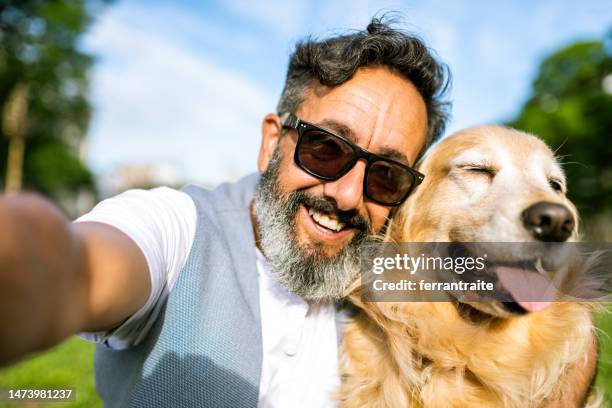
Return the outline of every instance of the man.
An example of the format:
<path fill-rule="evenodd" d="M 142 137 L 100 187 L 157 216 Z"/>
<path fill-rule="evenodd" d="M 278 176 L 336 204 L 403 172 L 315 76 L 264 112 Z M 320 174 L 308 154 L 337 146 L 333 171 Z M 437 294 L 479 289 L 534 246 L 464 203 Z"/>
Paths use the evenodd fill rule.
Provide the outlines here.
<path fill-rule="evenodd" d="M 440 99 L 446 85 L 446 72 L 421 41 L 374 19 L 365 31 L 319 41 L 309 40 L 299 44 L 290 60 L 287 78 L 277 111 L 264 117 L 258 167 L 261 174 L 209 191 L 191 186 L 182 191 L 161 188 L 150 191 L 131 191 L 103 202 L 71 226 L 49 203 L 33 195 L 4 198 L 0 204 L 0 271 L 2 275 L 1 358 L 8 359 L 52 344 L 75 332 L 100 343 L 96 355 L 96 385 L 108 406 L 147 406 L 310 407 L 333 406 L 333 393 L 338 384 L 337 361 L 338 332 L 335 303 L 356 275 L 361 246 L 374 234 L 382 232 L 393 211 L 418 184 L 420 175 L 411 168 L 423 150 L 442 134 L 447 107 Z"/>

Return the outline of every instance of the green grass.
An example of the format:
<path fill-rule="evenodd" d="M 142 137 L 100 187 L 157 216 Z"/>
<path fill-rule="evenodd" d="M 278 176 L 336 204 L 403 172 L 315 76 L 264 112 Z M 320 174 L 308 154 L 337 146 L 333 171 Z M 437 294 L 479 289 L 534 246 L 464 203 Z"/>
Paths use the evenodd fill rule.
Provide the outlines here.
<path fill-rule="evenodd" d="M 71 338 L 48 351 L 34 356 L 18 364 L 0 371 L 0 387 L 18 388 L 23 387 L 46 387 L 53 388 L 72 387 L 76 389 L 76 401 L 67 403 L 39 403 L 5 404 L 0 403 L 0 407 L 81 407 L 86 408 L 103 406 L 95 391 L 93 380 L 93 359 L 94 345 L 77 338 Z"/>
<path fill-rule="evenodd" d="M 93 381 L 93 356 L 94 346 L 82 340 L 75 338 L 71 338 L 58 346 L 44 353 L 40 354 L 9 368 L 0 370 L 0 387 L 52 387 L 56 388 L 67 387 L 72 387 L 76 388 L 77 401 L 69 403 L 29 404 L 20 404 L 0 405 L 0 407 L 41 407 L 45 406 L 54 407 L 101 407 L 102 404 L 95 391 Z M 597 384 L 599 388 L 610 399 L 612 395 L 612 313 L 608 314 L 599 314 L 596 318 L 600 339 L 600 360 Z"/>

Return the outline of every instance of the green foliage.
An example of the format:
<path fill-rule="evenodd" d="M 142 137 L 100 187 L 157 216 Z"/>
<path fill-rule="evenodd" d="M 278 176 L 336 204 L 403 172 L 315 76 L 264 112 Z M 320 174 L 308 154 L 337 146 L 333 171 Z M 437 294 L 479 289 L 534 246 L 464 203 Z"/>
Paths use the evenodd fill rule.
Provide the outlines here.
<path fill-rule="evenodd" d="M 39 191 L 47 195 L 53 195 L 64 190 L 75 191 L 83 186 L 90 186 L 92 181 L 90 172 L 85 168 L 71 150 L 64 145 L 55 140 L 49 140 L 39 143 L 30 145 L 31 149 L 27 152 L 25 164 L 25 171 L 29 176 L 29 183 L 36 186 Z"/>
<path fill-rule="evenodd" d="M 78 45 L 79 36 L 88 28 L 92 20 L 90 15 L 99 2 L 83 0 L 0 0 L 0 108 L 4 105 L 10 93 L 17 83 L 25 83 L 29 87 L 26 149 L 24 171 L 24 187 L 40 191 L 51 196 L 84 188 L 93 190 L 93 177 L 80 161 L 78 155 L 79 146 L 85 136 L 91 113 L 91 109 L 87 99 L 88 83 L 88 72 L 93 62 L 92 57 L 83 52 Z M 0 136 L 0 183 L 4 183 L 7 155 L 7 139 Z"/>
<path fill-rule="evenodd" d="M 557 154 L 565 164 L 565 170 L 568 177 L 569 196 L 576 204 L 582 215 L 589 216 L 612 210 L 612 52 L 610 45 L 603 41 L 577 42 L 560 50 L 545 59 L 533 84 L 532 95 L 516 119 L 508 125 L 536 134 L 541 137 L 554 149 L 558 149 Z M 612 33 L 607 41 L 612 42 Z"/>

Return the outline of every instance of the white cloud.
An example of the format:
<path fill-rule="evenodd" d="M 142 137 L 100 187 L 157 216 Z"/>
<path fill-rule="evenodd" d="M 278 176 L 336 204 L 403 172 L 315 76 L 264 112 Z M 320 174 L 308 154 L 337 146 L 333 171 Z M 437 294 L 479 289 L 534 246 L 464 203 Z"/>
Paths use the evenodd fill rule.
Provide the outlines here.
<path fill-rule="evenodd" d="M 308 11 L 311 4 L 306 0 L 291 0 L 293 1 L 281 0 L 255 1 L 248 0 L 226 0 L 223 5 L 228 11 L 241 18 L 253 21 L 261 27 L 275 31 L 284 36 L 289 37 L 295 36 L 302 32 L 303 27 L 308 17 Z"/>
<path fill-rule="evenodd" d="M 137 8 L 119 5 L 105 14 L 87 39 L 85 46 L 103 57 L 94 70 L 92 95 L 95 110 L 89 141 L 89 158 L 95 169 L 106 171 L 117 165 L 136 162 L 174 164 L 188 179 L 217 182 L 255 170 L 255 161 L 260 139 L 259 130 L 262 116 L 274 108 L 275 101 L 267 91 L 244 74 L 218 64 L 167 34 L 158 23 L 143 24 Z M 168 11 L 164 9 L 147 8 L 148 19 L 162 18 Z M 181 27 L 181 14 L 175 11 L 172 21 L 173 27 Z M 191 24 L 191 18 L 185 15 L 186 28 Z"/>

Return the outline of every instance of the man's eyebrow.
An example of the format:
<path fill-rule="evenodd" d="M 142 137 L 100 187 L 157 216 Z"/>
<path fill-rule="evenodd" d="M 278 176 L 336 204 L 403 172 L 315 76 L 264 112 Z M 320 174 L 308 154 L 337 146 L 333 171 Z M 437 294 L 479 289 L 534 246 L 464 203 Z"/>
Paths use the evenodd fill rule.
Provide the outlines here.
<path fill-rule="evenodd" d="M 332 119 L 325 119 L 320 122 L 316 124 L 321 127 L 329 130 L 347 139 L 356 144 L 357 144 L 357 139 L 354 133 L 351 128 L 343 124 Z"/>
<path fill-rule="evenodd" d="M 375 153 L 379 156 L 394 160 L 403 164 L 408 165 L 409 165 L 408 159 L 407 159 L 406 155 L 395 149 L 394 148 L 382 147 Z"/>
<path fill-rule="evenodd" d="M 332 119 L 325 119 L 318 123 L 317 126 L 327 129 L 347 139 L 356 144 L 358 144 L 357 138 L 351 128 L 343 124 Z M 407 156 L 396 149 L 387 147 L 383 147 L 376 150 L 378 150 L 376 154 L 381 157 L 397 161 L 403 164 L 409 165 Z"/>

